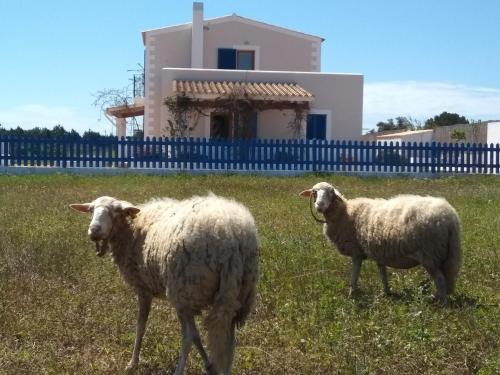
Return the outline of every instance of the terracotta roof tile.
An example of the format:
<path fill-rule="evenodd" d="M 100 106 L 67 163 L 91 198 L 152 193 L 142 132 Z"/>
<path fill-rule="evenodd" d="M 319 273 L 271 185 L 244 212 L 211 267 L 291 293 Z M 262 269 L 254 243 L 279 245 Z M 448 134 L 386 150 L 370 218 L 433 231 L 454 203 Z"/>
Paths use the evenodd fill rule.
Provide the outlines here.
<path fill-rule="evenodd" d="M 309 101 L 315 99 L 312 94 L 296 83 L 251 82 L 242 82 L 238 81 L 234 82 L 218 81 L 199 81 L 173 80 L 173 89 L 174 93 L 196 96 L 219 96 L 228 95 L 234 93 L 244 95 L 258 99 L 277 99 L 300 100 Z"/>

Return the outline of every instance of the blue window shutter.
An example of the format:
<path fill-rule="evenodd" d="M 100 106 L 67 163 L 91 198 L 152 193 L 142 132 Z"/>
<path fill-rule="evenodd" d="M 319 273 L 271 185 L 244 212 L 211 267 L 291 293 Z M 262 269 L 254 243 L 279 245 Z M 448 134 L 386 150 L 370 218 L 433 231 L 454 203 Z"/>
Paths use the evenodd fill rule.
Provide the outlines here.
<path fill-rule="evenodd" d="M 318 115 L 317 124 L 317 139 L 325 140 L 326 138 L 326 115 Z"/>
<path fill-rule="evenodd" d="M 236 49 L 220 48 L 218 50 L 218 69 L 236 69 Z"/>
<path fill-rule="evenodd" d="M 320 114 L 309 114 L 307 117 L 306 139 L 322 139 L 322 140 L 326 139 L 326 115 Z"/>

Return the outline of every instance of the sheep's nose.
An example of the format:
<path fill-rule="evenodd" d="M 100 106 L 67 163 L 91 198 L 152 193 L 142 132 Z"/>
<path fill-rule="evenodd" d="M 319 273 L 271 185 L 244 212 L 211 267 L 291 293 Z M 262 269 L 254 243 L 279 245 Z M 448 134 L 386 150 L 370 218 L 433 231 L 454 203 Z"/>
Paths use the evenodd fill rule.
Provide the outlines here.
<path fill-rule="evenodd" d="M 91 238 L 96 237 L 100 233 L 102 228 L 101 225 L 96 224 L 89 227 L 88 233 Z"/>
<path fill-rule="evenodd" d="M 327 210 L 325 209 L 327 208 L 325 208 L 323 203 L 315 203 L 315 207 L 318 212 L 322 213 Z"/>

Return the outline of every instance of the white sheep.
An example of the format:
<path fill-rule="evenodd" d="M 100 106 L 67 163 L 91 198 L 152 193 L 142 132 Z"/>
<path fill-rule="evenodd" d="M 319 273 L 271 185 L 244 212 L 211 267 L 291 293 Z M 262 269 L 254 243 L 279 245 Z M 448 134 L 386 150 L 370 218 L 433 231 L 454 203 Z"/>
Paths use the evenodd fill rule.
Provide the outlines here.
<path fill-rule="evenodd" d="M 180 356 L 175 375 L 183 374 L 187 358 L 193 343 L 199 352 L 208 374 L 229 374 L 234 354 L 234 328 L 243 325 L 254 304 L 258 274 L 258 238 L 254 220 L 248 209 L 241 204 L 212 194 L 204 197 L 195 197 L 186 200 L 160 199 L 139 206 L 109 197 L 101 197 L 90 203 L 69 205 L 76 210 L 93 214 L 87 233 L 96 244 L 97 255 L 103 256 L 108 250 L 126 282 L 135 289 L 138 297 L 138 312 L 135 345 L 127 370 L 133 370 L 138 364 L 141 345 L 153 297 L 166 298 L 175 308 L 181 324 L 182 342 Z M 205 323 L 208 333 L 209 357 L 204 350 L 194 317 L 209 308 Z"/>
<path fill-rule="evenodd" d="M 337 248 L 341 254 L 352 258 L 351 292 L 356 291 L 362 260 L 367 258 L 373 260 L 377 263 L 386 295 L 390 293 L 386 266 L 405 269 L 420 265 L 433 277 L 437 291 L 434 298 L 445 303 L 448 294 L 453 292 L 461 264 L 460 227 L 458 215 L 452 206 L 443 198 L 402 195 L 389 199 L 371 199 L 365 198 L 345 199 L 336 188 L 324 181 L 299 194 L 303 197 L 309 197 L 314 203 L 316 210 L 325 216 L 324 234 Z"/>

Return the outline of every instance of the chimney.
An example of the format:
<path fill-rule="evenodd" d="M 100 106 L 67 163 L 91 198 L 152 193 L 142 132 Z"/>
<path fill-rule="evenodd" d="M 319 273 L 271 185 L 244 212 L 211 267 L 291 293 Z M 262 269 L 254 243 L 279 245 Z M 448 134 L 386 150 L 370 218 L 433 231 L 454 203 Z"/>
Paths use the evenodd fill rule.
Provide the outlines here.
<path fill-rule="evenodd" d="M 203 2 L 193 2 L 193 17 L 192 22 L 191 59 L 191 68 L 203 69 L 203 52 L 204 38 L 203 31 L 204 33 L 203 16 Z"/>

